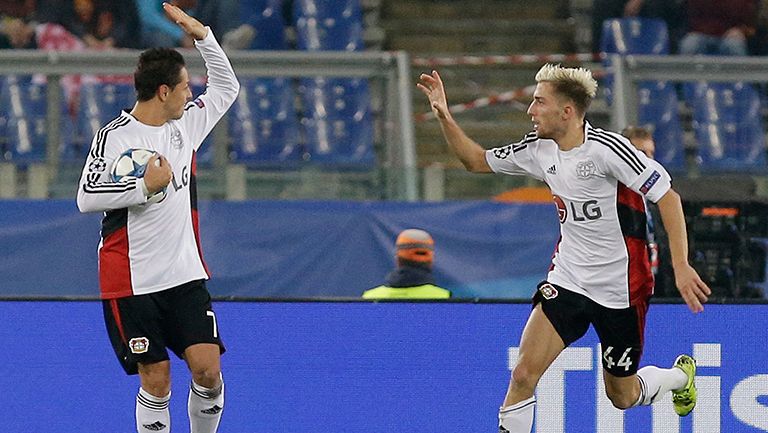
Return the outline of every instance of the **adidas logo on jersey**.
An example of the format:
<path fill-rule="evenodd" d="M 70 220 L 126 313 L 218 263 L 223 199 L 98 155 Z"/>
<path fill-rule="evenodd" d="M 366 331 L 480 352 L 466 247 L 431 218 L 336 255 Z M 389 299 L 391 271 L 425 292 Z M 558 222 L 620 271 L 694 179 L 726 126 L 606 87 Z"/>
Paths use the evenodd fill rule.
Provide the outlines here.
<path fill-rule="evenodd" d="M 553 175 L 557 174 L 556 165 L 552 165 L 547 169 L 547 173 Z"/>

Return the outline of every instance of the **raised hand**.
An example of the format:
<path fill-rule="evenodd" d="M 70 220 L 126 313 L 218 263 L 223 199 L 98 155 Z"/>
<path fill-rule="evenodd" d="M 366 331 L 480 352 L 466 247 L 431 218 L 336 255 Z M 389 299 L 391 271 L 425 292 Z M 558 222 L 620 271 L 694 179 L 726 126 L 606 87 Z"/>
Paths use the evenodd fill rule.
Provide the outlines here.
<path fill-rule="evenodd" d="M 431 74 L 420 74 L 420 83 L 417 83 L 417 87 L 428 97 L 432 111 L 440 119 L 445 119 L 449 117 L 450 113 L 448 109 L 447 101 L 445 93 L 444 86 L 439 74 L 433 70 Z"/>
<path fill-rule="evenodd" d="M 190 16 L 178 7 L 169 3 L 163 3 L 164 10 L 168 17 L 180 27 L 188 34 L 197 40 L 202 40 L 207 36 L 208 30 L 205 26 L 196 19 Z"/>

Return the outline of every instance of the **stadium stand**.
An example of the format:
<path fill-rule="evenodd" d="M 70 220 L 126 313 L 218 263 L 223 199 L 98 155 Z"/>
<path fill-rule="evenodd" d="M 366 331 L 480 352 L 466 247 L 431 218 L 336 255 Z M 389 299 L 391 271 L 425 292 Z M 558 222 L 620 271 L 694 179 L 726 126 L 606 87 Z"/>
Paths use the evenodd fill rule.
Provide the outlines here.
<path fill-rule="evenodd" d="M 646 81 L 638 84 L 638 124 L 652 130 L 657 149 L 656 159 L 671 171 L 685 169 L 685 155 L 683 131 L 678 114 L 679 109 L 677 94 L 673 85 L 666 81 Z M 638 18 L 607 19 L 603 24 L 602 38 L 600 42 L 601 51 L 607 54 L 643 54 L 664 55 L 669 54 L 669 37 L 666 23 L 661 19 Z M 612 102 L 613 75 L 607 72 L 602 81 L 606 102 Z M 610 60 L 606 58 L 603 66 L 609 67 Z"/>

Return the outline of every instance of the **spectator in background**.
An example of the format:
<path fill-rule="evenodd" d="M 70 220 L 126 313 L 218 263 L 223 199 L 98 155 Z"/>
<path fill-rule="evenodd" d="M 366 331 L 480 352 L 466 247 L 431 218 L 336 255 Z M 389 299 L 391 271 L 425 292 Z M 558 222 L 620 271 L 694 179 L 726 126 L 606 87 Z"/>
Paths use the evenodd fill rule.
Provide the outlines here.
<path fill-rule="evenodd" d="M 396 262 L 397 266 L 387 277 L 384 285 L 363 292 L 363 298 L 368 299 L 442 299 L 451 297 L 450 291 L 439 287 L 434 284 L 432 269 L 434 254 L 434 242 L 430 234 L 423 230 L 415 229 L 408 229 L 400 233 L 396 241 Z"/>
<path fill-rule="evenodd" d="M 38 15 L 39 21 L 44 22 L 58 24 L 84 43 L 84 47 L 93 49 L 124 48 L 137 48 L 141 46 L 135 35 L 140 34 L 138 14 L 135 3 L 131 0 L 125 0 L 117 2 L 105 0 L 70 0 L 66 1 L 52 0 L 38 0 L 40 8 Z"/>
<path fill-rule="evenodd" d="M 666 22 L 670 38 L 670 47 L 673 52 L 684 29 L 680 24 L 684 17 L 681 13 L 683 0 L 594 0 L 592 12 L 592 45 L 593 53 L 600 52 L 600 44 L 603 23 L 606 19 L 626 17 L 659 18 Z"/>
<path fill-rule="evenodd" d="M 169 21 L 163 11 L 163 4 L 166 0 L 136 0 L 136 5 L 138 10 L 141 29 L 141 42 L 144 47 L 173 47 L 194 48 L 193 39 L 173 23 Z M 179 0 L 173 3 L 181 9 L 187 12 L 191 12 L 197 5 L 197 0 Z"/>
<path fill-rule="evenodd" d="M 687 32 L 680 43 L 679 53 L 686 55 L 702 54 L 707 55 L 727 55 L 744 56 L 748 55 L 748 40 L 755 32 L 757 9 L 757 0 L 687 0 L 686 10 L 688 23 Z"/>
<path fill-rule="evenodd" d="M 35 0 L 0 0 L 0 49 L 34 49 L 36 46 L 34 35 L 35 31 L 35 24 L 32 20 L 35 12 Z"/>

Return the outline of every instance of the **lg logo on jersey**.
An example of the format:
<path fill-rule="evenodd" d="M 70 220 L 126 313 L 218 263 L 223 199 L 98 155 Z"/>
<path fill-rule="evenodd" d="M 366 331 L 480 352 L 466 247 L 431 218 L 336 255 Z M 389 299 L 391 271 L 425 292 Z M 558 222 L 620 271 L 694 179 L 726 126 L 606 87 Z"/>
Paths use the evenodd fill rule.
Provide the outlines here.
<path fill-rule="evenodd" d="M 177 182 L 175 174 L 173 176 L 171 180 L 174 190 L 175 191 L 179 191 L 180 189 L 189 185 L 189 180 L 188 167 L 184 166 L 182 170 L 181 181 L 181 182 L 180 186 Z"/>
<path fill-rule="evenodd" d="M 577 222 L 581 222 L 589 220 L 595 220 L 602 217 L 602 212 L 596 200 L 589 200 L 581 203 L 575 202 L 569 202 L 569 206 L 566 206 L 565 202 L 557 195 L 553 195 L 553 199 L 557 207 L 559 219 L 562 225 L 566 221 L 570 212 L 573 221 Z"/>

